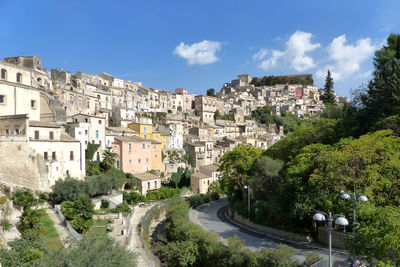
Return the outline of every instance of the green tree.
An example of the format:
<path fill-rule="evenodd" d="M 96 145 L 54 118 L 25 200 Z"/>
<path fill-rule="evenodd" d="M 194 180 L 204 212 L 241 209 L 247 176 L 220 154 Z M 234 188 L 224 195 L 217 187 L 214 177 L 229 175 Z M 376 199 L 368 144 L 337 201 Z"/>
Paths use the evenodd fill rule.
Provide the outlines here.
<path fill-rule="evenodd" d="M 219 110 L 217 109 L 214 113 L 214 120 L 220 119 L 221 116 Z"/>
<path fill-rule="evenodd" d="M 260 123 L 267 125 L 267 126 L 273 122 L 272 109 L 270 106 L 267 105 L 265 106 L 252 111 L 252 114 L 251 112 L 253 119 L 254 119 Z"/>
<path fill-rule="evenodd" d="M 330 70 L 328 70 L 327 73 L 327 75 L 325 79 L 325 85 L 324 90 L 323 101 L 325 105 L 332 105 L 336 104 L 335 97 L 333 93 L 333 80 L 331 76 Z"/>
<path fill-rule="evenodd" d="M 207 90 L 207 96 L 215 96 L 215 89 L 213 88 L 211 88 Z"/>
<path fill-rule="evenodd" d="M 78 243 L 71 245 L 66 249 L 48 253 L 41 261 L 39 265 L 40 267 L 51 266 L 55 267 L 74 266 L 98 266 L 121 267 L 133 267 L 137 266 L 136 259 L 137 259 L 137 255 L 127 250 L 120 244 L 116 241 L 108 237 L 100 238 L 89 235 L 87 235 Z"/>
<path fill-rule="evenodd" d="M 360 208 L 358 213 L 359 227 L 357 228 L 356 249 L 358 255 L 367 255 L 370 261 L 380 260 L 391 264 L 389 266 L 398 266 L 400 263 L 400 212 L 398 206 L 375 207 L 375 206 L 371 204 L 369 205 L 364 205 Z"/>
<path fill-rule="evenodd" d="M 231 151 L 226 153 L 221 157 L 219 171 L 221 171 L 221 186 L 228 195 L 232 195 L 235 190 L 243 191 L 243 186 L 247 184 L 250 177 L 254 169 L 253 167 L 254 163 L 261 155 L 261 150 L 253 147 L 242 145 L 240 145 Z"/>
<path fill-rule="evenodd" d="M 37 205 L 38 201 L 36 197 L 34 195 L 30 190 L 25 190 L 21 191 L 16 191 L 13 195 L 11 199 L 13 200 L 14 205 L 20 209 L 28 209 L 36 205 Z"/>
<path fill-rule="evenodd" d="M 111 151 L 110 149 L 106 149 L 103 153 L 103 160 L 101 163 L 102 168 L 103 168 L 107 171 L 111 170 L 115 165 L 117 154 Z"/>

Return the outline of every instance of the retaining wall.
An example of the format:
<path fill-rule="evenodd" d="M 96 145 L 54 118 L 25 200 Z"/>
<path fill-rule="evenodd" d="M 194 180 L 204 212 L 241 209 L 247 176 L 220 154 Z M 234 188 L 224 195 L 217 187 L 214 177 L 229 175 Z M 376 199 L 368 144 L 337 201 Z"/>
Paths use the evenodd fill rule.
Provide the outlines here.
<path fill-rule="evenodd" d="M 331 237 L 332 247 L 333 247 L 341 249 L 347 249 L 345 240 L 349 235 L 349 233 L 345 233 L 336 231 L 332 231 L 332 239 Z M 323 244 L 328 245 L 329 239 L 329 233 L 327 228 L 325 227 L 319 227 L 318 230 L 318 241 Z"/>
<path fill-rule="evenodd" d="M 271 235 L 273 235 L 283 239 L 294 240 L 292 241 L 311 243 L 312 239 L 308 236 L 303 235 L 289 232 L 261 225 L 256 224 L 242 217 L 236 212 L 235 211 L 232 215 L 232 212 L 229 207 L 227 212 L 229 217 L 240 224 L 241 224 L 262 234 Z"/>

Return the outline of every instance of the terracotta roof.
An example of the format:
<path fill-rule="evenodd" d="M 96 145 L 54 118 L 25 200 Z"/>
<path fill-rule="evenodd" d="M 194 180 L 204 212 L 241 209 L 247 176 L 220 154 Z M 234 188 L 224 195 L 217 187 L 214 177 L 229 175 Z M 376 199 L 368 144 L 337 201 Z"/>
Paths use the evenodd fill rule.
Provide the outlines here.
<path fill-rule="evenodd" d="M 137 136 L 117 136 L 114 138 L 122 142 L 153 142 L 154 140 L 149 139 L 145 139 Z"/>
<path fill-rule="evenodd" d="M 136 131 L 132 129 L 125 127 L 116 127 L 106 126 L 106 130 L 114 131 L 118 132 L 122 132 L 135 133 Z"/>
<path fill-rule="evenodd" d="M 212 178 L 212 177 L 206 174 L 201 172 L 199 172 L 192 174 L 191 177 L 199 179 Z"/>
<path fill-rule="evenodd" d="M 200 167 L 208 170 L 214 172 L 218 170 L 219 166 L 215 164 L 212 164 L 203 166 Z"/>
<path fill-rule="evenodd" d="M 161 179 L 161 178 L 153 174 L 149 173 L 141 173 L 139 174 L 134 174 L 134 178 L 135 177 L 140 180 L 144 181 L 148 180 Z"/>
<path fill-rule="evenodd" d="M 104 119 L 106 118 L 102 117 L 86 114 L 78 113 L 77 114 L 70 116 L 73 117 L 78 116 L 79 115 L 87 117 L 91 117 L 96 118 Z"/>
<path fill-rule="evenodd" d="M 66 134 L 61 134 L 60 136 L 60 140 L 64 142 L 78 142 L 80 141 Z"/>
<path fill-rule="evenodd" d="M 34 127 L 40 127 L 55 128 L 59 128 L 61 127 L 54 122 L 35 121 L 29 121 L 29 126 Z"/>

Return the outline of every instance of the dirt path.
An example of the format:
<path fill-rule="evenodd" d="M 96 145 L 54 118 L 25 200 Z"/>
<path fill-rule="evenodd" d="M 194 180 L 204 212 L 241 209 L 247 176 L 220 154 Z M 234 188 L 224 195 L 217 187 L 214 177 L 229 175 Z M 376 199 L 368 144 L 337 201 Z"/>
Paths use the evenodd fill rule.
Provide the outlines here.
<path fill-rule="evenodd" d="M 60 239 L 64 246 L 65 246 L 66 242 L 69 237 L 69 235 L 66 228 L 62 223 L 54 210 L 48 208 L 45 210 L 46 212 L 54 223 L 54 225 L 60 237 Z"/>
<path fill-rule="evenodd" d="M 134 214 L 131 219 L 132 235 L 131 241 L 128 247 L 128 249 L 130 249 L 137 254 L 137 261 L 138 267 L 142 267 L 155 266 L 155 264 L 153 260 L 147 256 L 146 252 L 143 247 L 143 244 L 138 233 L 138 225 L 140 221 L 141 218 L 145 215 L 147 211 L 153 207 L 153 205 L 149 205 L 151 206 L 147 206 L 141 207 L 137 206 L 136 205 Z"/>

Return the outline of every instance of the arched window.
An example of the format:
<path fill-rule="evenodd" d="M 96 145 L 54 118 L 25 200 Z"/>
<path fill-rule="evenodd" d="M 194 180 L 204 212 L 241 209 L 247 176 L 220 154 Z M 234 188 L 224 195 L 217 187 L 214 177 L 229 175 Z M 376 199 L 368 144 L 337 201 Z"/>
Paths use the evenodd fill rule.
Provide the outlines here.
<path fill-rule="evenodd" d="M 7 71 L 5 69 L 1 69 L 1 77 L 0 75 L 1 79 L 5 80 L 6 78 L 7 80 Z"/>
<path fill-rule="evenodd" d="M 22 74 L 21 73 L 17 73 L 16 77 L 16 81 L 19 83 L 23 82 L 22 81 Z"/>

